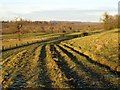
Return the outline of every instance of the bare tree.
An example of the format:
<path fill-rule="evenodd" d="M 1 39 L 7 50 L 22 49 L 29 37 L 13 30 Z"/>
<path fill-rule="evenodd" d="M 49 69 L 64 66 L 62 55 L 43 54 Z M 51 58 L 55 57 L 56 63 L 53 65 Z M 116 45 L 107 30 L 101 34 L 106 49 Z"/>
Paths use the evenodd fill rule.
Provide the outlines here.
<path fill-rule="evenodd" d="M 20 34 L 21 36 L 21 29 L 23 26 L 23 19 L 21 18 L 17 18 L 16 20 L 17 26 L 16 24 L 17 30 L 18 38 L 19 42 L 21 39 Z"/>

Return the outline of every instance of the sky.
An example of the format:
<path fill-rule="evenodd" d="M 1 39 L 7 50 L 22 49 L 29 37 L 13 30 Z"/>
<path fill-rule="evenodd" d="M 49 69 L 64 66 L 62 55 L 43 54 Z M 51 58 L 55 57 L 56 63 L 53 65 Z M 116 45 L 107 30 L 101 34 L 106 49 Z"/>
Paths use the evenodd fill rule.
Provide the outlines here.
<path fill-rule="evenodd" d="M 108 12 L 110 14 L 114 15 L 118 13 L 118 4 L 119 0 L 0 0 L 0 20 L 13 20 L 17 17 L 21 17 L 28 20 L 47 21 L 51 21 L 49 20 L 56 21 L 76 21 L 89 22 L 93 22 L 100 21 L 100 17 L 105 13 L 103 12 Z"/>

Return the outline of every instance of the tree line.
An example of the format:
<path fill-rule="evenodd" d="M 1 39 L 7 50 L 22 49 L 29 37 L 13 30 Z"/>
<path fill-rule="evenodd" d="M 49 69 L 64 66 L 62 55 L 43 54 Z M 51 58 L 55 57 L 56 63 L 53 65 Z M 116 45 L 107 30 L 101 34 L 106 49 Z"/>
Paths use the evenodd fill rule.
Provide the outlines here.
<path fill-rule="evenodd" d="M 116 28 L 120 28 L 120 16 L 118 15 L 109 15 L 106 11 L 101 19 L 103 23 L 102 22 L 104 29 L 108 30 Z"/>

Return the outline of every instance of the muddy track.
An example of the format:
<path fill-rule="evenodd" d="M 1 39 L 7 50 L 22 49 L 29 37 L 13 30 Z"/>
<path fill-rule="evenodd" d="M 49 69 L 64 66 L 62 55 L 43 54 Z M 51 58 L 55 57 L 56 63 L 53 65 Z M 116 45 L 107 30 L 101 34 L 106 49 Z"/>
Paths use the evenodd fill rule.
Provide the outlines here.
<path fill-rule="evenodd" d="M 52 88 L 52 85 L 51 85 L 52 81 L 50 80 L 48 73 L 47 73 L 47 68 L 46 68 L 46 45 L 42 46 L 41 51 L 40 51 L 41 53 L 40 52 L 39 61 L 41 64 L 39 68 L 42 69 L 42 73 L 41 74 L 39 74 L 39 79 L 40 79 L 40 81 L 42 81 L 42 83 L 46 88 Z M 41 83 L 41 82 L 40 82 Z"/>
<path fill-rule="evenodd" d="M 36 45 L 31 48 L 29 49 L 28 47 L 28 51 L 24 56 L 26 57 L 22 57 L 21 61 L 18 66 L 19 66 L 18 69 L 19 69 L 18 73 L 19 73 L 15 78 L 13 83 L 11 87 L 12 88 L 26 88 L 27 87 L 27 83 L 30 79 L 32 76 L 30 75 L 29 77 L 26 73 L 27 71 L 28 75 L 31 70 L 30 67 L 30 60 L 33 60 L 32 56 L 33 58 L 34 55 L 36 50 L 39 46 L 40 45 Z"/>
<path fill-rule="evenodd" d="M 8 85 L 10 88 L 16 88 L 16 87 L 19 87 L 17 86 L 18 85 L 18 79 L 20 82 L 19 82 L 19 86 L 23 86 L 23 83 L 22 83 L 23 82 L 23 76 L 22 76 L 20 71 L 23 70 L 26 67 L 27 63 L 25 62 L 24 63 L 21 61 L 22 59 L 20 58 L 20 60 L 18 58 L 19 62 L 16 63 L 14 67 L 11 67 L 10 71 L 8 67 L 5 67 L 5 68 L 8 68 L 8 69 L 3 70 L 7 73 L 7 75 L 3 75 L 4 76 L 3 85 L 4 88 L 7 88 Z M 24 58 L 25 54 L 23 54 L 23 56 L 22 56 Z M 23 66 L 21 66 L 23 64 Z M 20 69 L 18 70 L 18 68 Z M 7 70 L 9 70 L 8 72 Z M 20 62 L 20 63 L 19 62 Z M 18 63 L 19 63 L 19 64 Z M 25 81 L 24 82 L 25 82 Z M 21 83 L 21 84 L 20 83 Z M 25 85 L 24 85 L 25 86 Z"/>
<path fill-rule="evenodd" d="M 33 47 L 29 49 L 28 47 L 28 51 L 25 56 L 25 61 L 23 57 L 21 60 L 21 64 L 17 65 L 20 66 L 17 68 L 20 68 L 23 64 L 23 68 L 17 72 L 21 73 L 16 77 L 17 78 L 13 81 L 15 81 L 13 85 L 15 85 L 12 87 L 18 87 L 18 86 L 26 88 L 24 87 L 27 87 L 27 83 L 32 77 L 32 75 L 31 75 L 27 75 L 26 72 L 29 74 L 29 72 L 32 70 L 30 69 L 31 65 L 30 67 L 31 62 L 29 61 L 33 60 L 33 57 L 35 54 L 36 49 L 39 47 L 39 43 L 38 45 L 33 45 Z M 22 63 L 23 62 L 25 63 Z M 21 80 L 20 81 L 20 79 L 21 79 Z M 22 82 L 21 83 L 21 81 L 22 81 Z M 22 85 L 19 85 L 20 84 Z"/>
<path fill-rule="evenodd" d="M 61 55 L 56 49 L 53 45 L 49 46 L 52 48 L 50 48 L 51 52 L 55 52 L 52 56 L 52 58 L 58 58 L 58 61 L 55 61 L 57 65 L 58 65 L 62 72 L 64 72 L 68 80 L 67 82 L 69 85 L 70 86 L 73 88 L 79 88 L 84 87 L 87 85 L 84 83 L 82 83 L 82 80 L 76 72 L 71 69 L 70 68 L 64 58 L 64 57 L 61 56 Z"/>
<path fill-rule="evenodd" d="M 59 89 L 60 88 L 70 88 L 68 84 L 66 83 L 66 79 L 67 80 L 65 75 L 61 70 L 54 60 L 56 59 L 51 57 L 53 56 L 51 55 L 55 52 L 51 52 L 50 49 L 50 45 L 47 45 L 46 48 L 46 54 L 47 52 L 46 60 L 46 64 L 47 70 L 49 74 L 50 79 L 52 80 L 52 84 L 53 88 Z"/>
<path fill-rule="evenodd" d="M 80 55 L 85 57 L 86 59 L 87 60 L 91 63 L 98 66 L 102 68 L 107 68 L 105 69 L 109 70 L 109 72 L 119 77 L 120 77 L 119 72 L 116 72 L 112 70 L 111 69 L 110 67 L 102 64 L 93 60 L 88 56 L 83 54 L 84 53 L 80 53 L 80 52 L 73 49 L 73 48 L 66 45 L 63 45 L 66 47 L 79 54 Z"/>
<path fill-rule="evenodd" d="M 98 74 L 99 73 L 94 72 L 89 68 L 85 67 L 76 57 L 77 56 L 75 56 L 70 52 L 66 50 L 62 47 L 59 45 L 57 45 L 59 48 L 71 58 L 71 60 L 74 60 L 72 61 L 79 65 L 81 69 L 82 69 L 86 72 L 90 74 L 92 78 L 94 78 L 98 81 L 102 81 L 103 82 L 103 86 L 106 87 L 110 86 L 109 87 L 112 85 L 111 84 L 111 83 L 103 78 L 104 77 Z"/>
<path fill-rule="evenodd" d="M 30 49 L 28 47 L 28 51 L 27 49 L 26 52 L 23 53 L 22 56 L 18 56 L 21 58 L 17 59 L 17 57 L 14 62 L 11 62 L 13 60 L 10 60 L 9 64 L 12 63 L 12 65 L 14 65 L 14 68 L 13 66 L 11 67 L 12 69 L 11 68 L 9 72 L 10 73 L 6 72 L 7 73 L 8 73 L 7 77 L 6 75 L 3 82 L 3 86 L 6 88 L 6 86 L 7 84 L 10 88 L 21 88 L 26 87 L 27 78 L 26 77 L 24 74 L 24 72 L 27 72 L 24 70 L 28 68 L 29 61 L 32 56 L 33 56 L 34 52 L 39 45 L 36 46 Z M 6 68 L 7 71 L 7 68 L 9 69 L 8 67 L 4 67 Z M 4 83 L 6 83 L 6 85 L 5 84 Z"/>
<path fill-rule="evenodd" d="M 17 49 L 13 51 L 14 50 L 11 50 L 7 52 L 3 53 L 3 60 L 7 59 L 8 58 L 12 55 L 14 55 L 23 50 L 23 47 L 21 50 L 21 47 L 18 51 Z"/>
<path fill-rule="evenodd" d="M 14 53 L 11 51 L 9 52 L 4 60 L 1 61 L 5 63 L 6 63 L 10 61 L 11 59 L 12 58 L 20 52 L 24 51 L 25 50 L 29 50 L 30 47 L 25 47 L 27 48 L 19 48 L 20 50 L 14 52 Z M 40 44 L 36 45 L 33 45 L 33 47 L 35 47 L 33 51 L 35 51 L 35 50 L 39 45 Z"/>
<path fill-rule="evenodd" d="M 84 74 L 85 76 L 87 72 L 87 77 L 93 81 L 99 82 L 100 83 L 95 85 L 97 85 L 101 84 L 103 88 L 104 87 L 113 87 L 113 84 L 108 80 L 104 78 L 105 77 L 101 75 L 104 73 L 101 74 L 95 71 L 95 69 L 91 68 L 93 66 L 87 66 L 88 63 L 91 63 L 88 65 L 97 65 L 94 67 L 98 68 L 98 67 L 107 69 L 109 72 L 110 73 L 114 74 L 114 76 L 118 76 L 116 74 L 116 72 L 112 72 L 109 67 L 108 67 L 93 60 L 87 56 L 80 52 L 73 49 L 73 48 L 66 45 L 55 45 L 55 43 L 51 43 L 51 45 L 50 46 L 45 44 L 41 45 L 39 42 L 38 44 L 29 46 L 30 47 L 23 48 L 27 50 L 26 51 L 19 55 L 22 51 L 24 51 L 22 47 L 21 50 L 16 51 L 16 53 L 10 59 L 6 60 L 6 61 L 3 67 L 3 71 L 8 73 L 5 73 L 3 79 L 3 87 L 7 88 L 15 89 L 26 88 L 30 86 L 31 82 L 31 81 L 36 83 L 31 85 L 32 86 L 37 85 L 34 87 L 36 87 L 40 89 L 50 88 L 57 87 L 58 85 L 58 89 L 60 86 L 65 87 L 63 86 L 71 88 L 69 89 L 78 88 L 82 88 L 91 86 L 93 85 L 86 82 L 89 80 L 83 81 L 85 80 L 84 78 L 80 76 L 82 71 L 86 73 Z M 86 65 L 83 60 L 79 60 L 79 58 L 77 55 L 84 57 L 85 57 Z M 69 60 L 66 60 L 65 56 L 63 54 L 67 55 Z M 39 54 L 38 53 L 36 59 L 35 57 L 36 53 L 36 49 Z M 41 47 L 38 49 L 39 45 Z M 68 63 L 70 59 L 70 61 L 72 62 Z M 9 69 L 9 65 L 11 65 L 10 67 Z M 51 75 L 55 75 L 55 77 L 53 76 Z M 60 74 L 60 78 L 58 78 L 59 76 Z M 9 58 L 9 54 L 8 57 L 6 58 Z M 76 69 L 73 68 L 77 67 Z M 48 46 L 48 48 L 45 47 Z M 59 50 L 60 48 L 61 52 Z M 71 64 L 75 63 L 74 64 L 74 65 Z M 70 67 L 71 65 L 72 67 L 72 68 Z M 52 65 L 51 67 L 49 66 Z M 28 84 L 29 82 L 29 86 Z"/>

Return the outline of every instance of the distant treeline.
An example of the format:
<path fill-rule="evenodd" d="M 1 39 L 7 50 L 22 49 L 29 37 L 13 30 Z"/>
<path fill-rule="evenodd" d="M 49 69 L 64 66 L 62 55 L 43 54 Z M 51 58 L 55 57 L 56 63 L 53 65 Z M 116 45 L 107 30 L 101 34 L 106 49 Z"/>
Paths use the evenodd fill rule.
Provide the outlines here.
<path fill-rule="evenodd" d="M 74 32 L 79 32 L 83 30 L 94 30 L 101 29 L 103 28 L 101 24 L 102 23 L 97 23 L 81 22 L 76 22 L 60 21 L 49 21 L 51 22 L 43 21 L 33 21 L 35 22 L 31 21 L 22 21 L 22 24 L 21 33 L 25 34 L 23 33 L 35 33 L 39 32 L 40 34 L 40 32 L 45 33 L 59 33 Z M 17 22 L 13 21 L 15 22 L 11 21 L 9 22 L 7 21 L 3 21 L 2 24 L 2 34 L 12 34 L 17 33 Z"/>
<path fill-rule="evenodd" d="M 24 34 L 27 33 L 61 33 L 74 32 L 78 32 L 86 30 L 98 30 L 103 29 L 107 30 L 115 28 L 120 28 L 120 17 L 117 15 L 113 16 L 106 13 L 105 13 L 101 19 L 103 21 L 99 23 L 97 22 L 94 23 L 90 22 L 77 22 L 61 21 L 30 21 L 24 20 L 20 21 L 20 23 L 22 26 L 21 30 L 20 28 L 20 33 Z M 18 32 L 18 21 L 2 21 L 2 34 L 14 34 Z"/>

